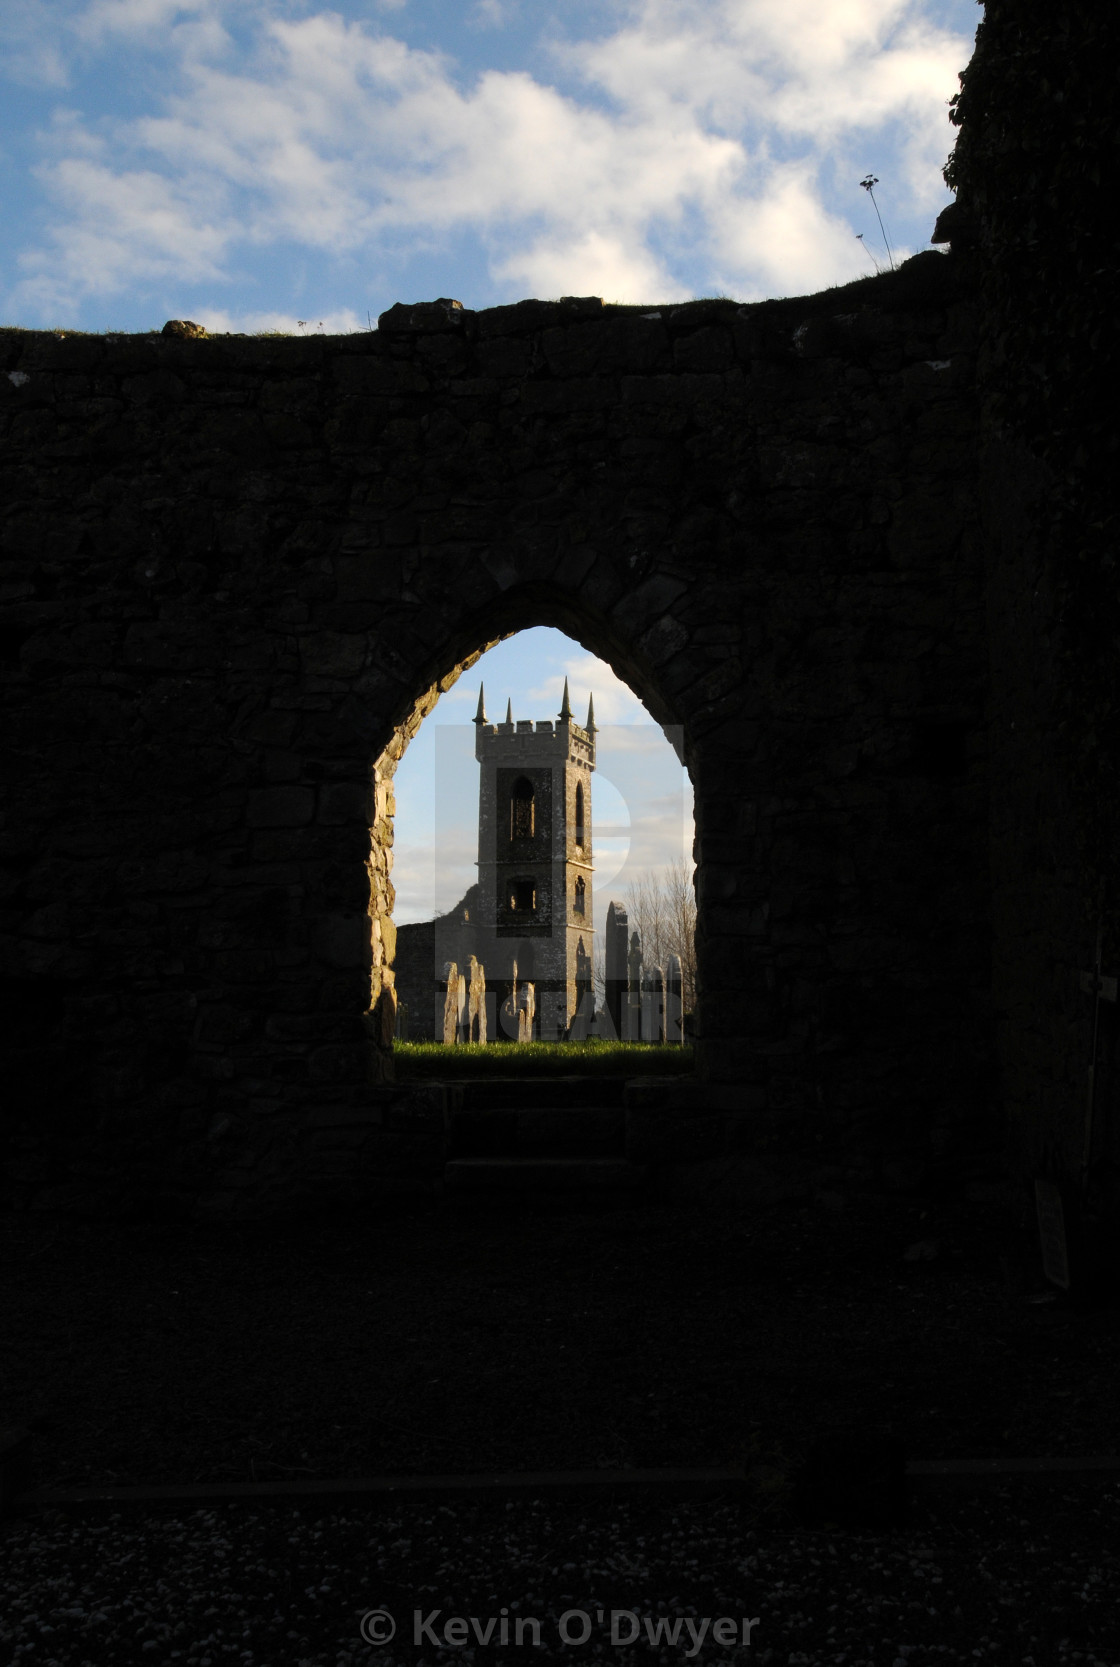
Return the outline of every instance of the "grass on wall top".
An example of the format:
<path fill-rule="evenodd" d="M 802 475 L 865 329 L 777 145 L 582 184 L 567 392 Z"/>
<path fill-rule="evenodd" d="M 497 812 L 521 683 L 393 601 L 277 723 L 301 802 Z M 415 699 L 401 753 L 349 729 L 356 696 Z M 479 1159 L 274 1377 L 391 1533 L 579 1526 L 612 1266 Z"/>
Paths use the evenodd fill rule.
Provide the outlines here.
<path fill-rule="evenodd" d="M 637 1043 L 613 1043 L 595 1039 L 586 1042 L 467 1045 L 447 1046 L 436 1043 L 395 1042 L 393 1049 L 397 1080 L 473 1077 L 592 1076 L 631 1077 L 641 1075 L 689 1074 L 694 1068 L 693 1049 L 689 1046 L 659 1046 Z"/>

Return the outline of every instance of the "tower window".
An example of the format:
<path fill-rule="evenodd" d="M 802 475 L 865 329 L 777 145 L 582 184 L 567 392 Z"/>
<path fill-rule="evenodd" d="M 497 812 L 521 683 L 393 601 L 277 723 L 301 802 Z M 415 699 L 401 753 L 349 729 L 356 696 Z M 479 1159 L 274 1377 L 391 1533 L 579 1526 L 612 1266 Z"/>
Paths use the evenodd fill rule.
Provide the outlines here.
<path fill-rule="evenodd" d="M 512 840 L 532 838 L 535 832 L 535 798 L 533 785 L 527 778 L 521 777 L 514 783 L 511 799 L 511 815 L 510 836 Z"/>
<path fill-rule="evenodd" d="M 516 880 L 511 884 L 509 896 L 509 905 L 512 910 L 519 913 L 534 913 L 536 908 L 536 889 L 533 880 Z"/>
<path fill-rule="evenodd" d="M 575 842 L 577 846 L 582 848 L 585 842 L 585 810 L 584 791 L 581 783 L 577 783 L 575 797 Z"/>
<path fill-rule="evenodd" d="M 584 879 L 581 875 L 575 880 L 574 903 L 574 911 L 577 915 L 584 916 L 586 909 L 586 888 Z"/>

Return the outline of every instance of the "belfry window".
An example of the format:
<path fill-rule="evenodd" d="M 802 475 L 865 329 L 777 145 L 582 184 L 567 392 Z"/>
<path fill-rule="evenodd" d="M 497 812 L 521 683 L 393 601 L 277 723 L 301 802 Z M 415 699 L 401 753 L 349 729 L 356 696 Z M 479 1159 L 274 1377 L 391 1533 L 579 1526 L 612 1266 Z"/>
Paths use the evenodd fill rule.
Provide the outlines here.
<path fill-rule="evenodd" d="M 511 885 L 509 895 L 509 908 L 518 913 L 534 913 L 536 908 L 536 889 L 533 880 L 514 880 Z"/>
<path fill-rule="evenodd" d="M 577 783 L 575 795 L 575 844 L 582 849 L 585 842 L 585 809 L 584 792 L 582 784 Z"/>
<path fill-rule="evenodd" d="M 535 800 L 533 784 L 526 778 L 520 776 L 514 784 L 511 799 L 511 817 L 510 836 L 512 840 L 532 838 L 535 832 Z"/>
<path fill-rule="evenodd" d="M 581 875 L 575 880 L 574 897 L 574 913 L 583 917 L 586 911 L 586 888 L 584 879 Z"/>

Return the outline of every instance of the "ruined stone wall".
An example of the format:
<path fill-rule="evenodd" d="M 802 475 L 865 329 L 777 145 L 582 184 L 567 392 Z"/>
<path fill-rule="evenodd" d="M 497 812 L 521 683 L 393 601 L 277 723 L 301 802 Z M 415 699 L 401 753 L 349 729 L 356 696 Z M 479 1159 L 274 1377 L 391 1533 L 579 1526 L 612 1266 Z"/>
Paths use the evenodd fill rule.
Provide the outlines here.
<path fill-rule="evenodd" d="M 397 1002 L 407 1005 L 408 1035 L 412 1041 L 442 1041 L 443 990 L 436 987 L 446 963 L 453 960 L 461 972 L 467 965 L 471 954 L 478 951 L 474 923 L 478 916 L 479 889 L 477 883 L 472 885 L 452 909 L 432 920 L 407 923 L 396 928 L 393 978 Z"/>
<path fill-rule="evenodd" d="M 947 1141 L 990 1105 L 984 614 L 972 395 L 973 315 L 952 259 L 931 253 L 882 278 L 790 302 L 623 309 L 583 300 L 467 311 L 445 304 L 391 309 L 376 332 L 340 338 L 187 340 L 0 332 L 7 805 L 3 833 L 5 999 L 18 1015 L 9 1069 L 18 1113 L 11 1187 L 22 1198 L 53 1185 L 104 1185 L 224 1207 L 365 1186 L 428 1148 L 390 1088 L 392 769 L 422 717 L 466 665 L 503 633 L 532 624 L 557 624 L 614 665 L 660 721 L 680 725 L 696 795 L 700 1070 L 735 1142 L 830 1139 L 887 1150 Z"/>
<path fill-rule="evenodd" d="M 1120 233 L 1100 198 L 1120 133 L 1115 87 L 1120 13 L 1079 0 L 1057 8 L 1037 0 L 988 0 L 954 115 L 961 132 L 946 175 L 959 195 L 949 214 L 953 245 L 973 263 L 979 310 L 979 395 L 992 692 L 990 722 L 995 1003 L 1002 1099 L 1009 1119 L 1010 1155 L 1026 1181 L 1040 1173 L 1065 1185 L 1067 1207 L 1115 1220 L 1120 1199 L 1120 1089 L 1116 1004 L 1103 1005 L 1095 1131 L 1086 1198 L 1082 1170 L 1094 1003 L 1081 989 L 1080 973 L 1093 964 L 1098 927 L 1103 927 L 1104 971 L 1120 971 L 1120 586 L 1117 582 L 1116 385 L 1120 352 L 1112 326 Z"/>

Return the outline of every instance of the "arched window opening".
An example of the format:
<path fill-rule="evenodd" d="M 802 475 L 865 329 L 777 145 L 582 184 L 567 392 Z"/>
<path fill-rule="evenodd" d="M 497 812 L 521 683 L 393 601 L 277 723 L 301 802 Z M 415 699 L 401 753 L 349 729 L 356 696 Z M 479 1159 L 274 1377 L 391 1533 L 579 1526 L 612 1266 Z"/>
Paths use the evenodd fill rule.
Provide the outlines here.
<path fill-rule="evenodd" d="M 371 1022 L 375 1048 L 390 1062 L 393 1042 L 444 1041 L 449 996 L 443 969 L 454 961 L 467 1009 L 460 1041 L 485 1009 L 487 1042 L 513 1040 L 501 1016 L 517 963 L 520 1001 L 547 1006 L 547 1033 L 626 1039 L 625 973 L 616 971 L 611 928 L 630 913 L 630 930 L 640 929 L 646 960 L 658 966 L 680 959 L 683 1012 L 692 1011 L 692 934 L 685 910 L 670 913 L 660 900 L 675 862 L 684 867 L 694 831 L 679 739 L 649 720 L 638 699 L 604 662 L 589 666 L 581 646 L 578 676 L 593 679 L 597 724 L 589 695 L 587 722 L 578 722 L 564 686 L 577 648 L 552 628 L 531 627 L 491 644 L 453 669 L 475 671 L 459 691 L 437 685 L 424 692 L 375 766 L 376 814 L 371 818 L 370 913 L 372 919 Z M 482 685 L 496 689 L 505 720 L 488 719 Z M 531 947 L 542 958 L 537 977 L 526 971 Z M 681 816 L 665 812 L 678 797 Z M 685 904 L 693 896 L 689 864 Z M 593 817 L 596 867 L 591 873 Z M 645 908 L 656 889 L 659 906 Z"/>
<path fill-rule="evenodd" d="M 511 840 L 532 838 L 535 833 L 535 797 L 533 785 L 527 778 L 521 777 L 514 784 L 511 799 Z"/>

